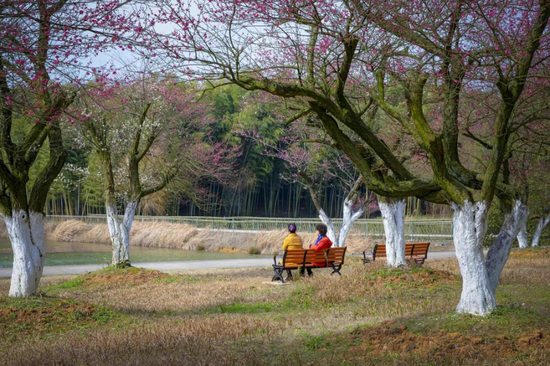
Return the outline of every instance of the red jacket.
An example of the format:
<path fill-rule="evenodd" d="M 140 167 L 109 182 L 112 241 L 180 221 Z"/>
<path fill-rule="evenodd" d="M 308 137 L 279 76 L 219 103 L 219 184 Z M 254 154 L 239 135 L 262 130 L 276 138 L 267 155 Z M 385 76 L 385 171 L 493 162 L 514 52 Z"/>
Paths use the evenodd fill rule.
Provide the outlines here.
<path fill-rule="evenodd" d="M 325 236 L 315 244 L 310 246 L 310 249 L 314 249 L 316 251 L 323 251 L 331 247 L 333 243 L 332 242 L 327 236 Z M 316 262 L 311 263 L 318 267 L 323 267 L 325 266 L 325 262 L 320 263 Z"/>

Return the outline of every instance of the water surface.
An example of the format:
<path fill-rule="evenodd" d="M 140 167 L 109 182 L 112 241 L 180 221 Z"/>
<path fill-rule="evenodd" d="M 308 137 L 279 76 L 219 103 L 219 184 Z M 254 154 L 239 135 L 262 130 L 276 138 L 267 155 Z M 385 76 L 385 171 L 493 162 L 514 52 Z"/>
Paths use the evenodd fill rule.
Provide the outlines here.
<path fill-rule="evenodd" d="M 106 244 L 90 243 L 66 242 L 54 242 L 46 241 L 46 250 L 47 254 L 45 264 L 47 266 L 62 265 L 85 264 L 111 264 L 111 246 Z M 170 261 L 193 260 L 232 259 L 246 258 L 251 257 L 247 254 L 221 253 L 215 252 L 191 251 L 179 249 L 157 248 L 149 248 L 130 246 L 130 257 L 132 262 L 149 262 Z M 13 263 L 13 257 L 10 241 L 0 241 L 0 268 L 11 268 Z"/>

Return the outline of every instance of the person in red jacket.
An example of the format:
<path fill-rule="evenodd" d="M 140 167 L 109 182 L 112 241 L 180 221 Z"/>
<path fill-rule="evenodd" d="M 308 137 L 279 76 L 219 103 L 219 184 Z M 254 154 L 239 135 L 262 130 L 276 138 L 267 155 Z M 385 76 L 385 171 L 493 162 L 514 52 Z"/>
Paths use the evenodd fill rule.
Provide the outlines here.
<path fill-rule="evenodd" d="M 327 233 L 327 226 L 323 224 L 318 224 L 316 227 L 316 233 L 318 237 L 314 245 L 310 245 L 310 249 L 313 249 L 317 251 L 322 251 L 327 249 L 331 247 L 333 243 L 326 235 Z M 318 267 L 325 267 L 325 262 L 320 263 L 313 262 L 314 265 Z M 306 268 L 308 273 L 308 276 L 312 276 L 313 274 L 310 268 Z M 304 269 L 303 266 L 300 270 L 300 274 L 304 276 Z"/>

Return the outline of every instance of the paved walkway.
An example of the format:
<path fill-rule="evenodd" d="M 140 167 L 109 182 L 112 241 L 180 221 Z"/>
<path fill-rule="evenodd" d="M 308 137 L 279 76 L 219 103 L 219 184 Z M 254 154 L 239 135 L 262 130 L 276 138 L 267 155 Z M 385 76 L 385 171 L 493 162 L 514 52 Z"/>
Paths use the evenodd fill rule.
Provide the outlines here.
<path fill-rule="evenodd" d="M 159 262 L 151 262 L 133 263 L 133 266 L 138 267 L 163 271 L 178 270 L 209 269 L 232 268 L 257 267 L 270 267 L 273 262 L 272 257 L 260 257 L 262 258 L 238 259 L 206 260 L 173 261 Z M 105 267 L 105 264 L 83 264 L 79 265 L 47 266 L 43 270 L 43 275 L 71 275 L 88 273 Z M 433 259 L 450 258 L 455 256 L 455 251 L 430 251 L 427 258 Z M 0 277 L 11 277 L 12 268 L 0 268 Z"/>
<path fill-rule="evenodd" d="M 175 270 L 198 269 L 240 268 L 245 267 L 266 267 L 271 266 L 272 258 L 262 257 L 261 258 L 241 259 L 209 260 L 172 261 L 160 262 L 152 262 L 132 263 L 133 266 L 149 269 L 154 269 L 164 271 Z M 106 264 L 82 264 L 78 265 L 46 266 L 42 275 L 66 275 L 81 274 L 91 272 L 106 267 Z M 12 268 L 0 268 L 0 277 L 11 277 Z"/>

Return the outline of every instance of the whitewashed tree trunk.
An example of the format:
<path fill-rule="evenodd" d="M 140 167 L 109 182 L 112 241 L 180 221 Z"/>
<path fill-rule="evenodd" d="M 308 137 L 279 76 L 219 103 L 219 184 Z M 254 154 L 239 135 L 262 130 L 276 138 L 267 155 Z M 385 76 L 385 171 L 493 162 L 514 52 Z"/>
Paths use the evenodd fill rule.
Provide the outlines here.
<path fill-rule="evenodd" d="M 527 228 L 527 219 L 520 229 L 517 236 L 518 244 L 519 248 L 520 248 L 524 249 L 529 247 L 528 235 Z"/>
<path fill-rule="evenodd" d="M 535 247 L 539 246 L 540 238 L 543 230 L 550 222 L 550 215 L 546 216 L 547 217 L 541 216 L 541 217 L 538 224 L 532 239 L 532 246 Z"/>
<path fill-rule="evenodd" d="M 483 251 L 483 241 L 486 234 L 489 206 L 486 201 L 474 203 L 465 201 L 463 206 L 453 205 L 454 212 L 453 225 L 453 239 L 463 281 L 461 298 L 456 309 L 457 312 L 479 315 L 487 315 L 496 308 L 495 293 L 501 272 L 508 258 L 513 242 L 516 238 L 529 213 L 527 208 L 519 199 L 515 204 L 512 212 L 506 215 L 503 226 L 492 245 L 485 261 Z"/>
<path fill-rule="evenodd" d="M 333 222 L 329 216 L 325 213 L 323 209 L 319 209 L 319 217 L 322 222 L 327 226 L 327 237 L 333 242 L 333 246 L 337 247 L 341 247 L 345 246 L 345 242 L 348 234 L 352 227 L 354 222 L 359 218 L 360 218 L 364 211 L 364 205 L 361 205 L 357 211 L 353 212 L 353 201 L 344 198 L 343 216 L 342 225 L 341 225 L 337 236 L 335 227 Z"/>
<path fill-rule="evenodd" d="M 486 264 L 489 280 L 490 289 L 494 295 L 495 293 L 502 270 L 509 256 L 513 244 L 521 228 L 525 226 L 529 211 L 526 205 L 517 200 L 511 213 L 507 214 L 503 224 L 499 233 L 495 239 L 488 253 L 487 252 Z"/>
<path fill-rule="evenodd" d="M 343 219 L 342 224 L 340 228 L 336 246 L 341 247 L 345 246 L 345 242 L 348 234 L 352 227 L 354 222 L 361 217 L 364 211 L 364 205 L 360 205 L 357 211 L 353 212 L 353 201 L 346 198 L 344 201 L 343 214 Z"/>
<path fill-rule="evenodd" d="M 386 240 L 387 265 L 391 267 L 396 267 L 406 265 L 405 248 L 404 221 L 405 200 L 400 200 L 394 203 L 379 202 L 379 207 L 382 215 Z"/>
<path fill-rule="evenodd" d="M 489 283 L 489 278 L 485 264 L 482 244 L 486 232 L 489 207 L 485 201 L 476 203 L 465 201 L 463 206 L 457 205 L 453 205 L 454 212 L 453 223 L 453 238 L 456 254 L 463 280 L 462 293 L 456 311 L 460 313 L 467 313 L 479 315 L 487 315 L 496 308 L 496 303 L 494 294 L 491 290 Z"/>
<path fill-rule="evenodd" d="M 322 223 L 326 225 L 327 227 L 327 236 L 336 246 L 337 240 L 336 235 L 336 231 L 334 227 L 334 224 L 329 216 L 325 213 L 323 209 L 319 209 L 319 217 Z"/>
<path fill-rule="evenodd" d="M 29 216 L 26 211 L 21 210 L 19 211 L 13 211 L 11 217 L 7 216 L 4 217 L 5 222 L 12 247 L 14 257 L 10 289 L 9 294 L 10 297 L 25 297 L 33 294 L 37 290 L 43 271 L 46 254 L 44 235 L 44 226 L 45 218 L 42 213 L 31 212 Z"/>
<path fill-rule="evenodd" d="M 107 215 L 107 219 L 112 245 L 112 265 L 116 267 L 127 267 L 131 265 L 129 249 L 129 237 L 135 213 L 139 200 L 129 202 L 126 208 L 123 220 L 121 221 L 118 216 L 116 206 L 106 205 Z"/>

